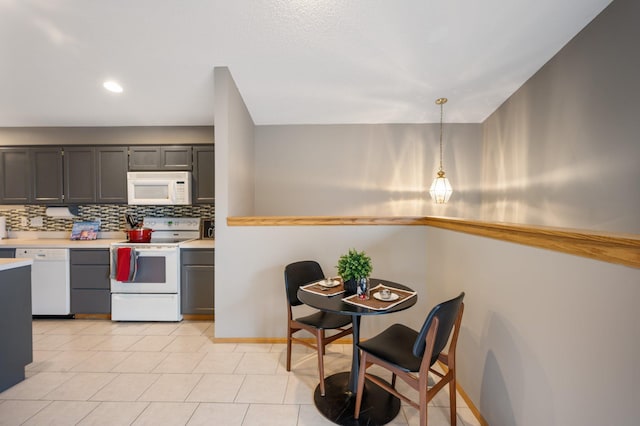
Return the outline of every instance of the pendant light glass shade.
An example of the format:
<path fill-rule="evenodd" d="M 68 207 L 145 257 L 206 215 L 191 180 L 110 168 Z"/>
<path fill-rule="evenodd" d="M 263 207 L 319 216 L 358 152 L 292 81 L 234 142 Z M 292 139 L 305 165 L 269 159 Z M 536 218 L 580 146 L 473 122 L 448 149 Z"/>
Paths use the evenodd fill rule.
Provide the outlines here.
<path fill-rule="evenodd" d="M 440 165 L 438 173 L 437 171 L 437 176 L 432 183 L 429 191 L 430 195 L 436 204 L 442 204 L 447 203 L 451 196 L 453 191 L 450 182 L 445 176 L 442 164 L 442 132 L 443 124 L 443 104 L 447 102 L 447 98 L 438 98 L 435 103 L 440 106 L 441 111 L 440 118 Z"/>
<path fill-rule="evenodd" d="M 449 181 L 445 176 L 444 171 L 440 170 L 437 177 L 433 181 L 429 191 L 432 198 L 436 204 L 442 204 L 447 203 L 450 198 L 453 191 L 451 185 Z"/>

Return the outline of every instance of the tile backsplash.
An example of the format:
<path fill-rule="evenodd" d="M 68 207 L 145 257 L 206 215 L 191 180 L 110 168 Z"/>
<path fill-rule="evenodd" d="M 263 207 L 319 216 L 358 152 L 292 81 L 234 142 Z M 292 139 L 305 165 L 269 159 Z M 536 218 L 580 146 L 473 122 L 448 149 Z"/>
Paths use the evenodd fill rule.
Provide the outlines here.
<path fill-rule="evenodd" d="M 4 210 L 0 210 L 0 216 L 6 216 L 7 230 L 12 231 L 71 231 L 74 222 L 101 219 L 100 231 L 105 232 L 124 231 L 127 227 L 124 214 L 129 214 L 140 221 L 145 217 L 185 217 L 214 218 L 215 210 L 214 205 L 157 206 L 141 206 L 114 204 L 91 204 L 89 205 L 78 205 L 78 218 L 68 219 L 45 216 L 46 206 L 40 205 L 32 205 L 18 206 L 14 209 L 8 206 L 4 206 Z M 43 226 L 35 227 L 31 225 L 32 219 L 42 217 Z M 25 217 L 27 225 L 23 227 Z"/>

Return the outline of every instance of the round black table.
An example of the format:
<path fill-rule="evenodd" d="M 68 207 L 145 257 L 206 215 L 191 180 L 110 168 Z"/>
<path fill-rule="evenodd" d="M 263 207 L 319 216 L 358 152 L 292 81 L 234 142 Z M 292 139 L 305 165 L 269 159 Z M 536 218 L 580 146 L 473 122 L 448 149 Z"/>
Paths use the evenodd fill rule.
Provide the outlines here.
<path fill-rule="evenodd" d="M 360 354 L 358 348 L 361 316 L 368 315 L 379 315 L 402 311 L 414 305 L 417 301 L 417 296 L 411 297 L 385 310 L 374 310 L 344 302 L 345 293 L 329 296 L 320 295 L 299 289 L 297 293 L 298 299 L 307 305 L 320 310 L 351 316 L 353 328 L 353 339 L 351 371 L 338 373 L 325 378 L 325 397 L 320 394 L 319 384 L 314 393 L 314 401 L 317 408 L 326 418 L 337 424 L 346 426 L 357 425 L 382 425 L 388 423 L 396 417 L 400 409 L 400 400 L 372 382 L 366 380 L 359 419 L 354 419 L 355 398 L 357 390 L 357 380 L 360 363 Z M 410 288 L 394 282 L 370 277 L 370 288 L 375 287 L 379 284 L 408 291 L 414 291 Z"/>

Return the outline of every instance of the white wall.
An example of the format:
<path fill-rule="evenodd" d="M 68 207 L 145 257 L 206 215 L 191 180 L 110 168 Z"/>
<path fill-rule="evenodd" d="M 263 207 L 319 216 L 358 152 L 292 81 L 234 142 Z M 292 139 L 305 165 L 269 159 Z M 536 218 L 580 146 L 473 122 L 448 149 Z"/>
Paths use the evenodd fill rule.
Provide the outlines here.
<path fill-rule="evenodd" d="M 214 82 L 216 89 L 215 109 L 216 171 L 216 220 L 216 228 L 221 230 L 227 216 L 246 216 L 254 214 L 254 123 L 227 67 L 216 67 L 214 71 Z"/>
<path fill-rule="evenodd" d="M 215 334 L 217 338 L 284 338 L 286 334 L 286 307 L 283 274 L 285 265 L 293 261 L 311 259 L 318 260 L 326 275 L 335 275 L 337 258 L 351 247 L 366 251 L 372 258 L 374 266 L 373 277 L 387 278 L 410 286 L 418 291 L 418 304 L 409 310 L 391 315 L 371 317 L 362 321 L 363 335 L 369 335 L 394 321 L 400 321 L 419 327 L 432 300 L 429 294 L 431 289 L 426 280 L 425 258 L 426 254 L 426 230 L 422 227 L 352 227 L 330 226 L 326 227 L 230 227 L 226 230 L 227 244 L 221 246 L 216 240 L 216 323 Z"/>
<path fill-rule="evenodd" d="M 459 347 L 459 382 L 492 425 L 637 425 L 640 342 L 640 319 L 635 304 L 639 298 L 640 270 L 597 261 L 443 230 L 408 227 L 227 227 L 217 186 L 216 327 L 217 337 L 283 337 L 285 316 L 282 269 L 288 261 L 316 257 L 326 269 L 334 265 L 338 255 L 350 247 L 367 250 L 374 256 L 374 273 L 418 287 L 421 305 L 392 317 L 363 322 L 364 337 L 397 319 L 417 327 L 431 305 L 464 289 L 467 293 L 465 315 Z M 427 214 L 474 217 L 480 196 L 485 220 L 502 220 L 637 233 L 640 214 L 638 191 L 638 124 L 640 59 L 636 52 L 640 3 L 631 0 L 614 0 L 611 6 L 528 83 L 484 124 L 482 156 L 472 144 L 470 151 L 454 151 L 452 164 L 445 154 L 445 169 L 456 187 L 465 188 L 442 213 Z M 388 134 L 417 134 L 414 126 L 351 127 L 307 128 L 255 128 L 255 211 L 264 214 L 341 214 L 326 205 L 353 199 L 363 206 L 344 208 L 356 214 L 411 214 L 423 208 L 415 203 L 415 191 L 394 200 L 394 188 L 417 188 L 419 162 L 406 152 L 421 152 L 418 142 Z M 354 190 L 338 192 L 335 177 L 309 177 L 306 169 L 321 170 L 337 155 L 343 165 L 354 162 L 361 167 L 342 182 Z M 248 143 L 248 139 L 220 138 L 230 120 L 220 120 L 216 109 L 217 154 L 221 144 Z M 377 162 L 401 164 L 388 182 L 379 180 L 373 172 Z M 327 134 L 344 143 L 325 150 L 318 142 Z M 386 190 L 366 192 L 372 181 Z M 236 189 L 252 194 L 253 188 L 248 185 Z M 610 182 L 622 185 L 622 190 L 615 189 Z M 239 122 L 248 123 L 242 112 Z M 611 93 L 613 101 L 602 99 Z"/>
<path fill-rule="evenodd" d="M 227 217 L 231 215 L 252 215 L 254 191 L 253 180 L 253 123 L 250 116 L 228 69 L 223 67 L 214 68 L 214 79 L 216 91 L 215 104 L 215 127 L 216 153 L 215 159 L 216 175 L 215 183 L 216 205 L 215 226 L 216 230 L 215 271 L 215 299 L 216 329 L 221 330 L 228 328 L 234 333 L 233 324 L 242 321 L 242 312 L 237 310 L 226 295 L 234 295 L 235 272 L 232 265 L 237 256 L 235 240 L 226 224 Z"/>
<path fill-rule="evenodd" d="M 428 289 L 425 283 L 426 272 L 423 265 L 426 249 L 424 227 L 227 227 L 226 216 L 252 214 L 250 203 L 234 201 L 253 197 L 253 183 L 233 170 L 239 162 L 241 170 L 254 163 L 253 152 L 248 148 L 253 146 L 253 124 L 228 69 L 215 68 L 216 94 L 216 264 L 215 333 L 217 338 L 282 338 L 286 336 L 286 304 L 284 294 L 283 270 L 286 264 L 297 260 L 318 259 L 327 274 L 334 274 L 338 257 L 352 247 L 367 251 L 374 261 L 374 276 L 394 279 L 415 288 L 419 293 L 419 302 L 411 311 L 392 315 L 382 321 L 378 318 L 363 322 L 363 332 L 372 329 L 380 330 L 388 321 L 399 320 L 418 326 L 429 304 Z M 256 172 L 256 183 L 266 176 Z M 412 312 L 419 312 L 417 323 Z M 293 206 L 296 199 L 290 199 L 288 205 Z M 286 150 L 280 154 L 287 156 Z"/>
<path fill-rule="evenodd" d="M 307 259 L 318 259 L 327 274 L 335 274 L 337 259 L 351 247 L 366 251 L 373 258 L 373 276 L 400 282 L 418 290 L 418 304 L 406 312 L 366 319 L 362 324 L 363 335 L 370 335 L 397 320 L 418 327 L 435 301 L 428 293 L 440 283 L 429 282 L 425 264 L 426 248 L 426 228 L 410 226 L 402 227 L 371 226 L 345 227 L 227 227 L 226 216 L 278 214 L 340 214 L 406 215 L 415 214 L 414 203 L 424 207 L 426 193 L 411 194 L 412 200 L 409 204 L 403 197 L 395 198 L 397 188 L 427 187 L 436 169 L 438 159 L 424 154 L 425 139 L 422 126 L 272 126 L 255 128 L 227 68 L 216 68 L 216 124 L 215 129 L 216 151 L 216 338 L 282 338 L 286 336 L 286 305 L 284 294 L 283 268 L 290 262 Z M 460 174 L 466 177 L 468 185 L 480 178 L 480 167 L 474 160 L 481 154 L 480 127 L 460 125 L 451 131 L 452 142 L 468 146 L 465 161 L 474 165 Z M 255 166 L 255 212 L 251 210 L 248 202 L 238 203 L 254 193 L 254 185 L 247 180 L 249 173 L 239 176 L 236 167 L 245 168 L 247 164 Z M 348 188 L 337 194 L 337 181 L 326 190 L 328 174 L 314 172 L 326 166 L 331 157 L 334 174 Z M 393 176 L 394 184 L 373 195 L 363 195 L 363 189 L 383 184 L 375 175 L 382 169 L 385 177 Z M 425 161 L 430 162 L 429 171 L 424 173 L 419 170 Z M 346 176 L 340 172 L 340 166 L 350 167 Z M 255 160 L 249 149 L 255 140 Z M 404 161 L 416 163 L 413 167 L 404 167 Z M 437 139 L 430 142 L 437 153 Z M 456 173 L 452 158 L 451 177 Z M 457 197 L 464 199 L 462 190 Z M 332 203 L 331 210 L 323 208 Z"/>

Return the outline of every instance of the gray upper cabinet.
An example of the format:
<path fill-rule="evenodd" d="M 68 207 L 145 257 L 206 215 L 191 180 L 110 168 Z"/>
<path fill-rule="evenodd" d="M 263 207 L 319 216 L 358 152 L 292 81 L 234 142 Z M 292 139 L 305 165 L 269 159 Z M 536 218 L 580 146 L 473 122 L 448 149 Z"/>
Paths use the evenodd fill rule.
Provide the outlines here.
<path fill-rule="evenodd" d="M 184 145 L 178 145 L 174 146 L 131 146 L 129 152 L 129 171 L 154 171 L 175 170 L 188 171 L 192 170 L 192 147 Z"/>
<path fill-rule="evenodd" d="M 0 202 L 7 204 L 58 204 L 63 202 L 62 169 L 62 149 L 58 147 L 48 148 L 0 148 Z"/>
<path fill-rule="evenodd" d="M 208 145 L 204 146 L 193 146 L 193 193 L 192 202 L 195 204 L 213 204 L 215 200 L 215 160 L 214 145 Z"/>
<path fill-rule="evenodd" d="M 31 181 L 29 148 L 0 148 L 0 204 L 25 204 L 30 202 L 30 193 Z"/>
<path fill-rule="evenodd" d="M 61 147 L 34 148 L 31 150 L 32 192 L 32 202 L 38 204 L 50 204 L 63 203 L 63 160 Z"/>
<path fill-rule="evenodd" d="M 161 169 L 164 170 L 183 170 L 188 171 L 192 170 L 192 146 L 164 146 L 160 147 Z"/>
<path fill-rule="evenodd" d="M 96 148 L 96 186 L 97 190 L 96 197 L 96 202 L 101 203 L 127 203 L 127 154 L 128 148 L 123 146 L 105 146 Z"/>
<path fill-rule="evenodd" d="M 96 194 L 96 184 L 95 151 L 95 147 L 77 147 L 64 147 L 64 190 L 66 201 L 70 203 L 91 203 L 95 202 Z"/>
<path fill-rule="evenodd" d="M 160 147 L 154 146 L 135 146 L 130 148 L 129 163 L 128 167 L 130 171 L 147 170 L 159 170 L 160 164 Z"/>
<path fill-rule="evenodd" d="M 193 204 L 213 204 L 215 200 L 214 145 L 199 145 L 114 146 L 106 145 L 33 147 L 0 147 L 0 204 L 58 204 L 109 203 L 114 204 L 127 203 L 127 170 L 142 170 L 155 171 L 172 170 L 193 171 Z"/>
<path fill-rule="evenodd" d="M 127 203 L 126 177 L 127 167 L 127 147 L 119 146 L 75 146 L 64 148 L 64 167 L 65 201 L 71 203 Z"/>

